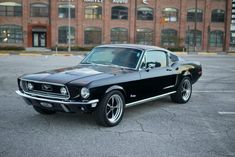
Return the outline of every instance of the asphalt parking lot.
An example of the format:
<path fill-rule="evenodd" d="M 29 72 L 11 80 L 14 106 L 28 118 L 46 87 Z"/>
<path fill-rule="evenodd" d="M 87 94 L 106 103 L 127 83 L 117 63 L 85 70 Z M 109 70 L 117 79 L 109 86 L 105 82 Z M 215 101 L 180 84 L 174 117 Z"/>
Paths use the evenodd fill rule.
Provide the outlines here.
<path fill-rule="evenodd" d="M 14 91 L 17 89 L 16 78 L 22 74 L 62 67 L 72 66 L 77 64 L 82 58 L 78 56 L 63 57 L 59 56 L 16 56 L 0 56 L 0 157 L 30 157 L 34 156 L 47 157 L 60 157 L 64 156 L 73 157 L 87 156 L 108 157 L 147 157 L 151 156 L 156 157 L 219 157 L 223 156 L 228 157 L 235 157 L 235 56 L 188 56 L 182 57 L 191 60 L 200 61 L 203 66 L 203 76 L 193 87 L 193 92 L 191 100 L 186 104 L 176 104 L 171 102 L 169 96 L 156 101 L 129 108 L 126 111 L 123 120 L 118 126 L 110 128 L 101 127 L 96 124 L 93 116 L 81 113 L 73 114 L 60 113 L 49 116 L 40 115 L 34 111 L 32 107 L 27 105 Z"/>

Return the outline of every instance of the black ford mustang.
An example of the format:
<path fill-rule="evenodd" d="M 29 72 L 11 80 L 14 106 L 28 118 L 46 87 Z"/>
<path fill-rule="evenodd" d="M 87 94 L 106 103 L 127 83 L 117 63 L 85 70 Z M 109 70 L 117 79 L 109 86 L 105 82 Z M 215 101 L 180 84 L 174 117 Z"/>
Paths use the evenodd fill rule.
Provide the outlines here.
<path fill-rule="evenodd" d="M 186 61 L 167 50 L 158 47 L 139 45 L 122 44 L 120 45 L 103 45 L 95 48 L 82 60 L 80 64 L 76 66 L 37 73 L 23 76 L 18 79 L 19 90 L 17 92 L 28 104 L 32 105 L 36 111 L 42 114 L 53 114 L 57 112 L 76 112 L 81 110 L 84 112 L 93 112 L 98 123 L 105 126 L 116 126 L 122 119 L 125 107 L 127 107 L 154 100 L 163 96 L 170 95 L 172 100 L 177 103 L 185 103 L 189 101 L 192 91 L 192 84 L 196 82 L 202 74 L 202 68 L 199 62 Z"/>

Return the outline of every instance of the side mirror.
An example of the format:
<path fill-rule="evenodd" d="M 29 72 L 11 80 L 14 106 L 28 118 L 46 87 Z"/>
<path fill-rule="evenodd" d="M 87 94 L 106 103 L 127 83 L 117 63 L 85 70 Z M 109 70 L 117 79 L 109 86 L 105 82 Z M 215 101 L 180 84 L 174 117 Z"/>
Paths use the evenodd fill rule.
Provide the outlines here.
<path fill-rule="evenodd" d="M 148 63 L 147 62 L 145 70 L 148 72 L 149 71 L 155 67 L 155 63 L 150 63 L 152 62 Z"/>

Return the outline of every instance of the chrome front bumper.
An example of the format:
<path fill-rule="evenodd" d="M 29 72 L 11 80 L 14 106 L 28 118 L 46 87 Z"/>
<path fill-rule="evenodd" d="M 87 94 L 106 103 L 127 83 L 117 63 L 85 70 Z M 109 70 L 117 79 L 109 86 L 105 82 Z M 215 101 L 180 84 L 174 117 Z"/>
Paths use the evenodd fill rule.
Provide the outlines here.
<path fill-rule="evenodd" d="M 92 108 L 93 106 L 93 108 L 97 106 L 97 104 L 99 101 L 98 99 L 92 100 L 86 102 L 70 101 L 54 100 L 45 98 L 35 97 L 36 96 L 26 94 L 18 90 L 17 89 L 16 93 L 21 96 L 25 98 L 36 100 L 44 102 L 54 103 L 58 104 L 71 105 L 91 105 Z"/>

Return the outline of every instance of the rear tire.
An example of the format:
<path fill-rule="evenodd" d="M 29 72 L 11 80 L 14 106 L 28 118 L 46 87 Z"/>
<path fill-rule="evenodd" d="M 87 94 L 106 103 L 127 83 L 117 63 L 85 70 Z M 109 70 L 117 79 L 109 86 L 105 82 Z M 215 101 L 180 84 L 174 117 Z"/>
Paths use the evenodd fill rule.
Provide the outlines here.
<path fill-rule="evenodd" d="M 45 115 L 49 115 L 57 113 L 56 112 L 56 111 L 49 110 L 41 108 L 42 107 L 35 106 L 33 105 L 34 110 L 39 113 Z"/>
<path fill-rule="evenodd" d="M 190 100 L 192 92 L 192 85 L 191 81 L 189 77 L 184 77 L 179 85 L 178 89 L 177 89 L 176 93 L 175 93 L 171 95 L 171 100 L 174 102 L 184 104 L 182 103 L 186 103 Z"/>
<path fill-rule="evenodd" d="M 96 121 L 99 125 L 111 127 L 118 125 L 122 119 L 124 113 L 125 103 L 124 97 L 122 93 L 119 91 L 115 90 L 106 94 L 101 101 L 97 107 L 94 113 L 94 114 Z"/>

